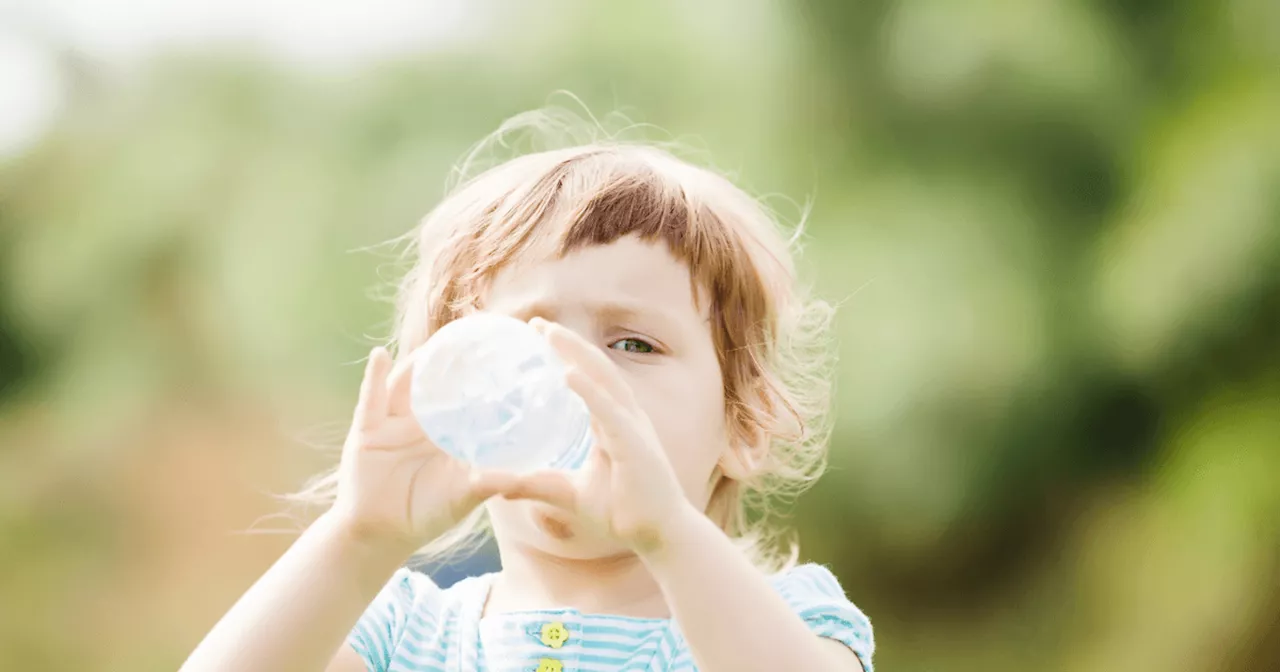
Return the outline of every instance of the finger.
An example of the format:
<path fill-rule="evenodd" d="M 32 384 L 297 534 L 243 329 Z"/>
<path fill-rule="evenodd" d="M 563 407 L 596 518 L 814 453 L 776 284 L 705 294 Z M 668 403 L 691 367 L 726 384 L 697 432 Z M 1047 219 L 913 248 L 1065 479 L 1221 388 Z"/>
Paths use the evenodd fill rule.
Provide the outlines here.
<path fill-rule="evenodd" d="M 385 348 L 375 347 L 368 357 L 364 374 L 354 415 L 354 422 L 362 428 L 374 427 L 386 414 L 386 378 L 389 360 Z"/>
<path fill-rule="evenodd" d="M 611 461 L 608 453 L 599 447 L 600 439 L 606 436 L 605 431 L 601 426 L 600 421 L 595 416 L 591 416 L 589 425 L 590 427 L 591 436 L 595 439 L 592 444 L 592 448 L 589 452 L 587 459 L 589 464 L 594 458 L 598 463 L 597 467 L 606 470 L 611 466 Z"/>
<path fill-rule="evenodd" d="M 604 390 L 620 402 L 628 406 L 635 404 L 633 392 L 621 375 L 617 367 L 602 350 L 585 339 L 576 332 L 558 324 L 543 321 L 538 318 L 534 319 L 545 323 L 538 327 L 556 351 L 568 364 L 579 367 L 602 384 Z"/>
<path fill-rule="evenodd" d="M 580 502 L 598 501 L 607 501 L 612 481 L 613 462 L 608 453 L 598 447 L 601 442 L 597 441 L 591 452 L 588 462 L 583 468 L 571 476 L 579 486 L 581 495 Z"/>
<path fill-rule="evenodd" d="M 616 460 L 628 451 L 634 438 L 634 430 L 633 419 L 612 396 L 605 392 L 601 384 L 578 368 L 573 368 L 566 374 L 566 381 L 569 387 L 583 399 L 592 417 L 597 448 L 607 456 Z"/>
<path fill-rule="evenodd" d="M 472 468 L 467 470 L 464 466 L 456 471 L 452 471 L 461 465 L 424 462 L 413 476 L 415 483 L 419 475 L 429 470 L 449 468 L 448 478 L 441 485 L 448 488 L 449 495 L 445 501 L 449 516 L 460 521 L 491 497 L 510 487 L 516 476 L 512 474 L 495 471 Z M 442 493 L 427 487 L 414 487 L 410 510 L 425 511 L 439 506 L 438 496 Z"/>
<path fill-rule="evenodd" d="M 519 481 L 520 477 L 513 473 L 494 470 L 487 470 L 473 469 L 469 475 L 466 503 L 472 508 L 495 496 L 509 491 L 516 487 Z"/>
<path fill-rule="evenodd" d="M 388 399 L 388 405 L 387 416 L 392 417 L 403 417 L 411 414 L 411 387 L 414 359 L 412 353 L 396 362 L 389 376 L 386 384 Z"/>
<path fill-rule="evenodd" d="M 519 499 L 540 501 L 567 511 L 576 511 L 578 499 L 578 490 L 566 472 L 555 470 L 544 470 L 520 477 L 508 487 L 501 490 L 500 494 L 507 499 Z"/>

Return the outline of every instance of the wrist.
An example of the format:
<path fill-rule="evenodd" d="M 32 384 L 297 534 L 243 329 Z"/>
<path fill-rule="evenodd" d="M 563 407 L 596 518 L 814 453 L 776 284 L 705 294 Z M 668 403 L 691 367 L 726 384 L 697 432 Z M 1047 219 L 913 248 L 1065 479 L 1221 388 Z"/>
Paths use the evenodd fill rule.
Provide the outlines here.
<path fill-rule="evenodd" d="M 411 542 L 372 529 L 345 515 L 337 509 L 331 509 L 321 515 L 311 527 L 331 543 L 340 546 L 342 550 L 357 557 L 363 562 L 380 569 L 401 566 L 411 557 L 416 548 Z"/>

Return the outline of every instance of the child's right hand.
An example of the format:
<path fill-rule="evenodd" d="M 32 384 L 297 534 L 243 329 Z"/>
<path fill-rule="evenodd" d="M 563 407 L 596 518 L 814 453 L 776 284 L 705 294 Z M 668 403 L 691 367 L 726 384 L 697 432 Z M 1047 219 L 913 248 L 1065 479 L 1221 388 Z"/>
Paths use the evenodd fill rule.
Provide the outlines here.
<path fill-rule="evenodd" d="M 408 357 L 394 367 L 389 353 L 380 346 L 370 353 L 352 424 L 343 448 L 338 474 L 337 498 L 330 513 L 357 539 L 408 556 L 458 523 L 488 498 L 513 488 L 517 477 L 501 472 L 476 470 L 446 453 L 430 442 L 411 413 L 409 395 L 412 357 Z"/>

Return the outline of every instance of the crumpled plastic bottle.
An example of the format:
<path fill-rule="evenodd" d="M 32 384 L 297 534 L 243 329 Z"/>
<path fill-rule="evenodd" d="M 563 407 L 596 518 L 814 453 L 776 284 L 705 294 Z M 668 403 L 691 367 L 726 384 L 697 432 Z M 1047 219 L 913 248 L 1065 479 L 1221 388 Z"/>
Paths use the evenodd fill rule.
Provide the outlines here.
<path fill-rule="evenodd" d="M 505 315 L 481 312 L 457 319 L 438 329 L 414 355 L 411 389 L 411 406 L 413 415 L 431 441 L 441 449 L 460 460 L 479 466 L 523 473 L 544 469 L 576 469 L 584 463 L 592 443 L 589 412 L 583 400 L 565 383 L 565 367 L 545 338 L 527 323 Z"/>

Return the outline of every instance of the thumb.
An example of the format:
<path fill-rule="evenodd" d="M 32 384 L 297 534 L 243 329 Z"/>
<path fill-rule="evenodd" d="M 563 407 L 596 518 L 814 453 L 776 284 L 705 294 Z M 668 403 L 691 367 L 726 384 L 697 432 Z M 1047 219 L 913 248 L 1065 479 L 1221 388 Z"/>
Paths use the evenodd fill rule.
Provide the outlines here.
<path fill-rule="evenodd" d="M 519 477 L 511 487 L 502 490 L 501 495 L 507 499 L 523 499 L 540 501 L 568 511 L 576 511 L 578 500 L 578 490 L 565 471 L 553 470 L 545 470 Z"/>
<path fill-rule="evenodd" d="M 508 491 L 515 487 L 519 480 L 518 476 L 512 473 L 494 470 L 482 469 L 473 469 L 469 472 L 465 499 L 468 505 L 468 509 L 478 506 L 490 498 Z"/>

